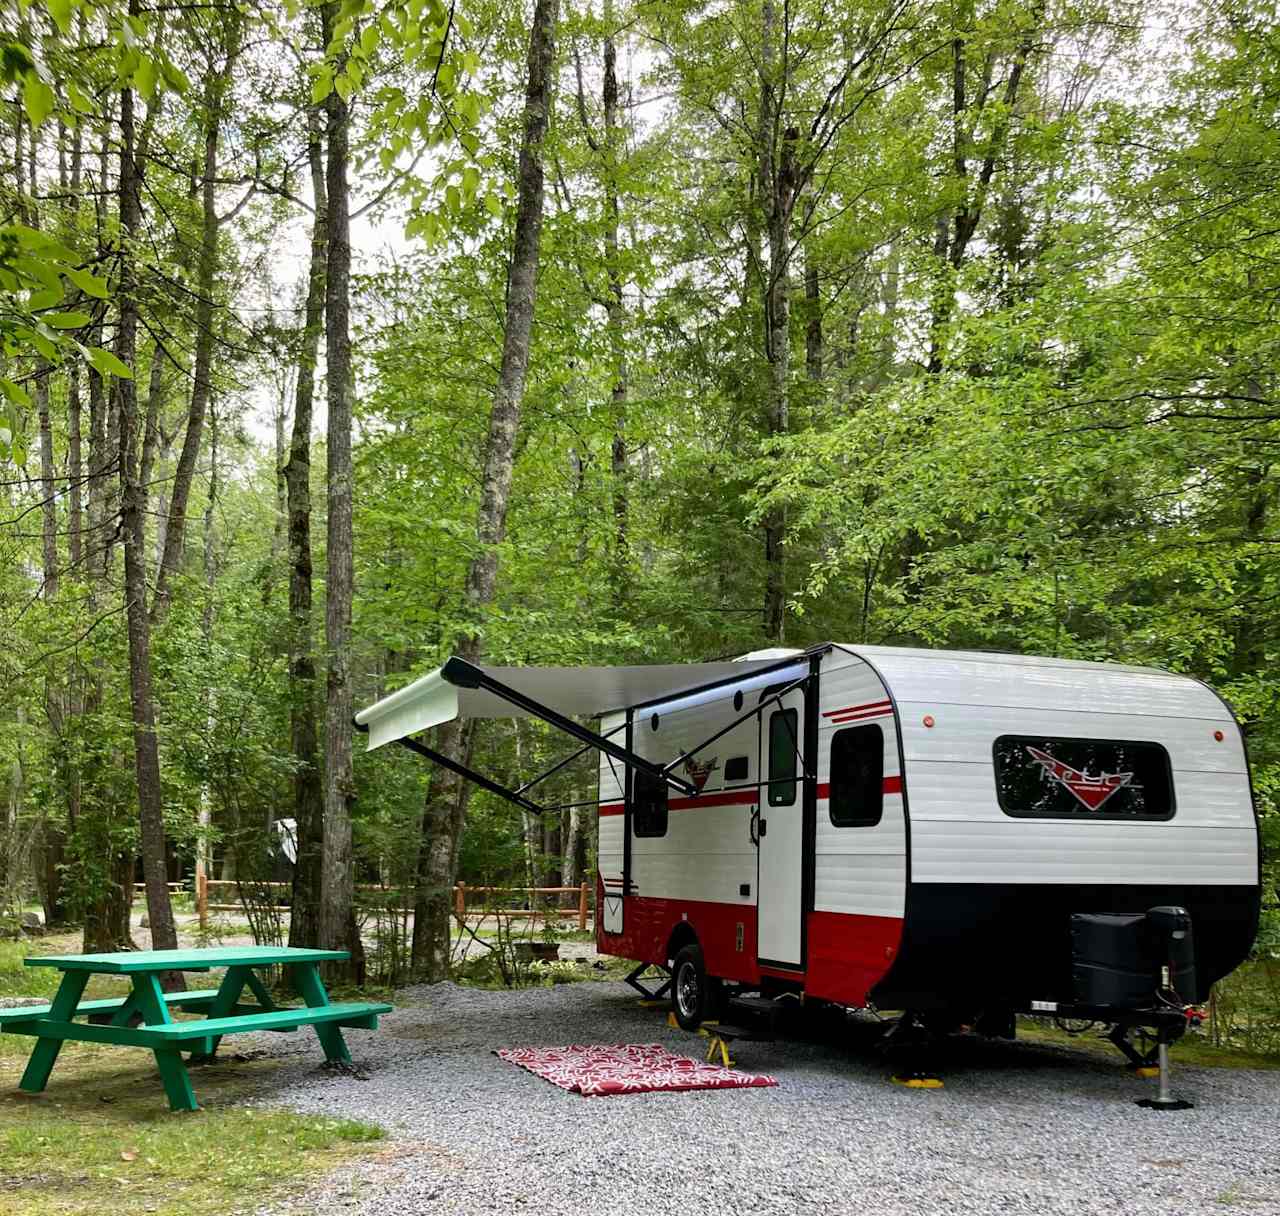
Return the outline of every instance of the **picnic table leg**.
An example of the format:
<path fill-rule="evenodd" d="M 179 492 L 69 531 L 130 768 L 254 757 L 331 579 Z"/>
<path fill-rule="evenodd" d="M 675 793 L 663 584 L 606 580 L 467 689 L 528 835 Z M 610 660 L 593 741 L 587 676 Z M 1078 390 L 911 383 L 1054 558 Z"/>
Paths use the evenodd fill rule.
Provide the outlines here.
<path fill-rule="evenodd" d="M 39 1038 L 36 1043 L 18 1087 L 26 1092 L 37 1093 L 44 1091 L 62 1045 L 62 1040 Z M 67 970 L 64 974 L 58 991 L 51 1005 L 49 1020 L 59 1022 L 69 1022 L 73 1020 L 89 975 L 85 971 Z"/>
<path fill-rule="evenodd" d="M 186 1067 L 179 1050 L 175 1048 L 154 1048 L 154 1057 L 172 1110 L 197 1111 L 198 1106 Z M 142 1015 L 144 1025 L 162 1025 L 172 1022 L 155 973 L 134 973 L 132 998 L 137 1009 Z"/>
<path fill-rule="evenodd" d="M 216 996 L 207 1013 L 208 1018 L 219 1018 L 229 1016 L 235 1008 L 246 984 L 256 985 L 256 978 L 249 966 L 231 966 L 227 971 L 220 985 Z M 192 1056 L 210 1060 L 214 1057 L 222 1036 L 211 1036 L 198 1041 L 199 1047 L 192 1047 Z"/>
<path fill-rule="evenodd" d="M 308 1008 L 323 1007 L 330 1004 L 329 998 L 318 972 L 318 965 L 314 963 L 300 963 L 294 965 L 295 983 Z M 316 1024 L 315 1029 L 328 1061 L 351 1064 L 351 1057 L 340 1028 L 332 1024 Z"/>
<path fill-rule="evenodd" d="M 154 1055 L 171 1109 L 175 1111 L 194 1111 L 199 1109 L 187 1068 L 180 1051 L 173 1049 L 154 1049 Z"/>

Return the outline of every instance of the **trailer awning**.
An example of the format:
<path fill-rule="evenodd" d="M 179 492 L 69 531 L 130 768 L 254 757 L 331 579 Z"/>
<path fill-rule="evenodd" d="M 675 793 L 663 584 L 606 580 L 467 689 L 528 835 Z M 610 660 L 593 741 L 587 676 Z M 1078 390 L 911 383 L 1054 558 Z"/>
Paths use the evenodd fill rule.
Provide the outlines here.
<path fill-rule="evenodd" d="M 666 702 L 718 686 L 742 688 L 770 676 L 786 680 L 789 669 L 804 670 L 796 665 L 796 653 L 775 652 L 766 658 L 702 663 L 611 667 L 525 667 L 473 665 L 457 658 L 355 714 L 356 725 L 368 731 L 368 751 L 456 718 L 544 717 L 543 707 L 565 717 L 595 716 L 628 707 Z M 516 698 L 493 691 L 495 685 Z M 533 705 L 518 704 L 522 697 Z"/>

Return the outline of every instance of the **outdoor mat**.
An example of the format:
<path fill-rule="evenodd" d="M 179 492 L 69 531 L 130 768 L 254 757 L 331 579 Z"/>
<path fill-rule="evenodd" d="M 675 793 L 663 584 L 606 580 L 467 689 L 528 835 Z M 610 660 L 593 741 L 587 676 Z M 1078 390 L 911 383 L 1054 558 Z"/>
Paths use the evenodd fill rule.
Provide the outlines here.
<path fill-rule="evenodd" d="M 774 1086 L 778 1082 L 771 1076 L 746 1073 L 676 1055 L 659 1044 L 617 1044 L 613 1045 L 575 1045 L 560 1047 L 499 1049 L 494 1053 L 504 1060 L 520 1066 L 561 1088 L 587 1096 L 602 1096 L 646 1092 Z"/>

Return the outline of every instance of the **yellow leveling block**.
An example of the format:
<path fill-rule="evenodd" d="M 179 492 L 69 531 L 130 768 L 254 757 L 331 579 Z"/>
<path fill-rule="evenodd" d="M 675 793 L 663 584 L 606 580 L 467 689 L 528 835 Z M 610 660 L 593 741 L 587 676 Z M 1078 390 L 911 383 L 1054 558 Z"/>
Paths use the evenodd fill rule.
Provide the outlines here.
<path fill-rule="evenodd" d="M 1160 1069 L 1156 1066 L 1140 1066 L 1132 1069 L 1133 1075 L 1138 1078 L 1146 1079 L 1159 1078 Z"/>
<path fill-rule="evenodd" d="M 717 1033 L 703 1030 L 699 1032 L 708 1038 L 709 1044 L 705 1060 L 710 1063 L 718 1048 L 724 1068 L 733 1068 L 735 1064 L 729 1053 L 728 1043 Z"/>
<path fill-rule="evenodd" d="M 891 1081 L 895 1084 L 908 1088 L 921 1089 L 940 1089 L 944 1087 L 942 1079 L 935 1077 L 906 1077 L 892 1076 Z"/>

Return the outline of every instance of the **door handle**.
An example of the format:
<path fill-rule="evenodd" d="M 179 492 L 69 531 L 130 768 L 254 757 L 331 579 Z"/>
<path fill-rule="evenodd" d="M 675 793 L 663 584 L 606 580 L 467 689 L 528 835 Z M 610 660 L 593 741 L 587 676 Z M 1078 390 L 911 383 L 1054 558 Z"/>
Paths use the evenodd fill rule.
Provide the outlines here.
<path fill-rule="evenodd" d="M 767 834 L 767 821 L 760 817 L 758 828 L 758 834 L 761 839 Z"/>
<path fill-rule="evenodd" d="M 761 822 L 759 808 L 753 806 L 749 826 L 749 833 L 752 845 L 758 846 L 761 833 Z"/>

